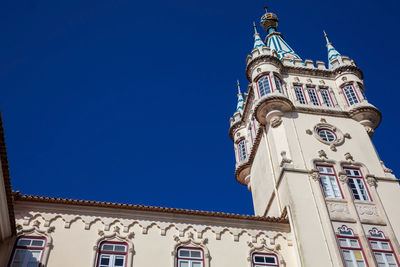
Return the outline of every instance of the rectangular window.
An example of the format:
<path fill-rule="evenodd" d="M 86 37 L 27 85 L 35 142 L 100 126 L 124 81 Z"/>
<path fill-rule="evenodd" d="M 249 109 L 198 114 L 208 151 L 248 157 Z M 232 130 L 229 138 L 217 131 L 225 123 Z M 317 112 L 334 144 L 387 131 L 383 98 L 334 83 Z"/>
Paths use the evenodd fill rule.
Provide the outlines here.
<path fill-rule="evenodd" d="M 178 263 L 178 267 L 203 267 L 203 260 L 204 262 L 203 256 L 203 252 L 201 249 L 189 248 L 179 248 L 178 251 L 178 259 L 177 257 Z"/>
<path fill-rule="evenodd" d="M 362 249 L 357 238 L 355 237 L 346 237 L 338 236 L 338 240 L 343 259 L 346 265 L 346 267 L 366 267 L 365 257 L 363 253 Z"/>
<path fill-rule="evenodd" d="M 348 183 L 351 190 L 353 194 L 354 199 L 358 200 L 369 201 L 371 200 L 367 189 L 365 185 L 365 182 L 360 170 L 356 169 L 344 168 L 344 170 L 346 173 L 348 177 Z"/>
<path fill-rule="evenodd" d="M 307 89 L 311 103 L 316 106 L 320 106 L 320 102 L 315 88 L 313 87 L 308 87 Z"/>
<path fill-rule="evenodd" d="M 113 242 L 109 241 L 107 242 L 103 242 L 100 247 L 98 262 L 98 267 L 123 267 L 126 265 L 127 251 L 127 245 L 126 243 L 118 242 Z"/>
<path fill-rule="evenodd" d="M 320 89 L 320 93 L 321 91 L 322 98 L 325 104 L 329 107 L 334 107 L 332 99 L 328 90 L 329 89 L 321 88 Z"/>
<path fill-rule="evenodd" d="M 302 86 L 294 86 L 294 88 L 297 100 L 299 101 L 299 103 L 303 104 L 307 104 L 307 103 L 303 90 Z"/>
<path fill-rule="evenodd" d="M 355 90 L 353 86 L 354 85 L 347 85 L 342 88 L 342 89 L 347 101 L 348 105 L 351 106 L 360 102 Z"/>
<path fill-rule="evenodd" d="M 12 258 L 10 266 L 13 267 L 39 267 L 41 263 L 42 256 L 45 245 L 45 239 L 40 237 L 22 237 L 17 241 Z"/>
<path fill-rule="evenodd" d="M 334 168 L 330 166 L 322 166 L 321 165 L 317 166 L 318 171 L 319 169 L 321 183 L 324 191 L 325 197 L 328 198 L 343 199 L 342 194 L 339 186 Z"/>
<path fill-rule="evenodd" d="M 253 254 L 252 260 L 253 262 L 253 267 L 257 267 L 274 266 L 279 266 L 278 260 L 276 256 L 277 255 L 271 254 L 255 253 L 257 254 Z"/>
<path fill-rule="evenodd" d="M 238 147 L 239 161 L 242 161 L 246 159 L 247 158 L 246 147 L 245 139 L 244 139 L 238 143 Z"/>
<path fill-rule="evenodd" d="M 370 238 L 369 237 L 369 242 L 375 258 L 376 262 L 377 263 L 379 267 L 397 267 L 399 266 L 392 247 L 389 240 L 383 239 L 385 240 L 381 240 Z"/>

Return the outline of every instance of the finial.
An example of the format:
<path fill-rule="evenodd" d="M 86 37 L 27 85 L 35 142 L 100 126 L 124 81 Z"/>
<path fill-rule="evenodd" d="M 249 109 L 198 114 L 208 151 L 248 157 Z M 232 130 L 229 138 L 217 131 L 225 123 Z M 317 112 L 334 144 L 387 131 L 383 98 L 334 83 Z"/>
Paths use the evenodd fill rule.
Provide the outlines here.
<path fill-rule="evenodd" d="M 328 37 L 328 36 L 325 31 L 326 30 L 323 30 L 324 36 L 326 40 L 327 44 L 329 44 L 330 43 Z"/>
<path fill-rule="evenodd" d="M 266 6 L 264 6 L 264 9 L 267 14 L 267 11 L 268 7 Z"/>
<path fill-rule="evenodd" d="M 240 85 L 240 83 L 238 79 L 237 82 L 238 94 L 241 94 Z"/>
<path fill-rule="evenodd" d="M 257 34 L 258 34 L 256 25 L 254 21 L 253 22 L 253 27 L 256 35 Z"/>

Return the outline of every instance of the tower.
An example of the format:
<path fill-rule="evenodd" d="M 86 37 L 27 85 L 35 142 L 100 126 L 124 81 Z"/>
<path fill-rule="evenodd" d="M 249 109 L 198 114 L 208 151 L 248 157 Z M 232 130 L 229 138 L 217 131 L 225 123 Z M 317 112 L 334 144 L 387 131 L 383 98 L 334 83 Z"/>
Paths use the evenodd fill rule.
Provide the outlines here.
<path fill-rule="evenodd" d="M 267 11 L 261 18 L 261 26 L 268 32 L 264 43 L 255 29 L 254 48 L 246 59 L 246 76 L 249 82 L 244 100 L 239 98 L 242 108 L 236 111 L 230 121 L 229 134 L 234 143 L 236 160 L 235 177 L 238 182 L 248 187 L 252 194 L 255 215 L 274 216 L 287 215 L 294 233 L 298 264 L 300 266 L 400 266 L 396 255 L 400 255 L 400 212 L 396 206 L 400 203 L 400 189 L 397 179 L 379 158 L 371 139 L 381 120 L 381 112 L 366 99 L 362 71 L 351 58 L 342 55 L 335 49 L 325 33 L 328 52 L 328 69 L 322 61 L 302 60 L 284 39 L 283 35 L 277 31 L 278 16 Z"/>

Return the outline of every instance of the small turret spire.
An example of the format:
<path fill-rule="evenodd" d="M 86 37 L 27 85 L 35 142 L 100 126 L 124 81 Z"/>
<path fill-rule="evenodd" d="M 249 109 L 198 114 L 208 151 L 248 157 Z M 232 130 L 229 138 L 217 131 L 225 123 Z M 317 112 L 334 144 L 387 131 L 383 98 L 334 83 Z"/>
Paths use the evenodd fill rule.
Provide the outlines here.
<path fill-rule="evenodd" d="M 243 113 L 244 99 L 242 94 L 241 92 L 239 80 L 237 80 L 238 98 L 238 100 L 236 112 L 239 112 L 241 116 Z"/>
<path fill-rule="evenodd" d="M 262 40 L 257 30 L 257 28 L 255 22 L 253 22 L 254 34 L 254 49 L 257 48 L 261 47 L 265 47 L 266 46 L 264 42 Z"/>
<path fill-rule="evenodd" d="M 328 36 L 324 30 L 324 36 L 326 40 L 327 44 L 326 45 L 328 52 L 328 57 L 329 67 L 331 70 L 332 66 L 331 62 L 336 59 L 342 60 L 341 59 L 341 54 L 335 49 L 330 41 L 329 42 Z"/>

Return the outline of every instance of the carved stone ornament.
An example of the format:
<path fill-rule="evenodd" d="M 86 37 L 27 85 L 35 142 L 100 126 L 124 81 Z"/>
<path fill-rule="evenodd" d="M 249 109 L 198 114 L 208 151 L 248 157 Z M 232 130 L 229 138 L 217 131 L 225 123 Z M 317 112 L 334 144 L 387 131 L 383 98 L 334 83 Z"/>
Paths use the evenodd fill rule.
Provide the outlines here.
<path fill-rule="evenodd" d="M 342 145 L 344 143 L 344 139 L 345 139 L 343 134 L 338 128 L 331 124 L 327 123 L 325 119 L 321 117 L 321 122 L 315 125 L 313 130 L 313 134 L 316 139 L 321 142 L 325 144 L 329 145 L 332 151 L 336 151 L 336 146 Z M 323 139 L 318 133 L 322 130 L 327 130 L 334 133 L 335 137 L 336 138 L 332 141 L 328 141 Z"/>
<path fill-rule="evenodd" d="M 280 165 L 282 168 L 285 164 L 289 164 L 293 161 L 291 159 L 287 158 L 286 153 L 286 151 L 282 151 L 281 154 L 282 159 Z"/>
<path fill-rule="evenodd" d="M 312 135 L 313 132 L 311 131 L 313 130 L 307 129 L 306 128 L 306 132 L 308 135 Z"/>
<path fill-rule="evenodd" d="M 270 121 L 270 124 L 272 128 L 275 128 L 279 126 L 280 124 L 281 126 L 282 120 L 280 116 L 274 116 L 276 117 L 272 117 Z"/>
<path fill-rule="evenodd" d="M 347 77 L 343 77 L 342 79 L 343 81 L 347 81 Z"/>
<path fill-rule="evenodd" d="M 346 173 L 344 172 L 339 172 L 338 177 L 339 181 L 343 184 L 346 184 L 348 182 L 348 178 Z"/>
<path fill-rule="evenodd" d="M 348 152 L 344 154 L 346 160 L 349 161 L 353 162 L 354 160 L 352 155 Z"/>
<path fill-rule="evenodd" d="M 377 180 L 375 176 L 371 174 L 367 174 L 366 176 L 367 184 L 372 187 L 376 187 L 377 185 Z"/>
<path fill-rule="evenodd" d="M 325 84 L 324 80 L 319 80 L 320 85 L 321 84 Z"/>
<path fill-rule="evenodd" d="M 300 79 L 297 77 L 296 77 L 293 79 L 297 82 L 300 82 Z"/>
<path fill-rule="evenodd" d="M 309 176 L 315 181 L 319 181 L 320 179 L 320 174 L 318 170 L 316 169 L 312 169 L 310 172 Z"/>
<path fill-rule="evenodd" d="M 326 152 L 324 150 L 320 150 L 319 152 L 318 150 L 318 156 L 322 159 L 323 158 L 328 159 Z"/>
<path fill-rule="evenodd" d="M 381 162 L 380 160 L 380 163 L 385 173 L 392 173 L 393 172 L 392 169 L 387 168 L 382 160 Z"/>

